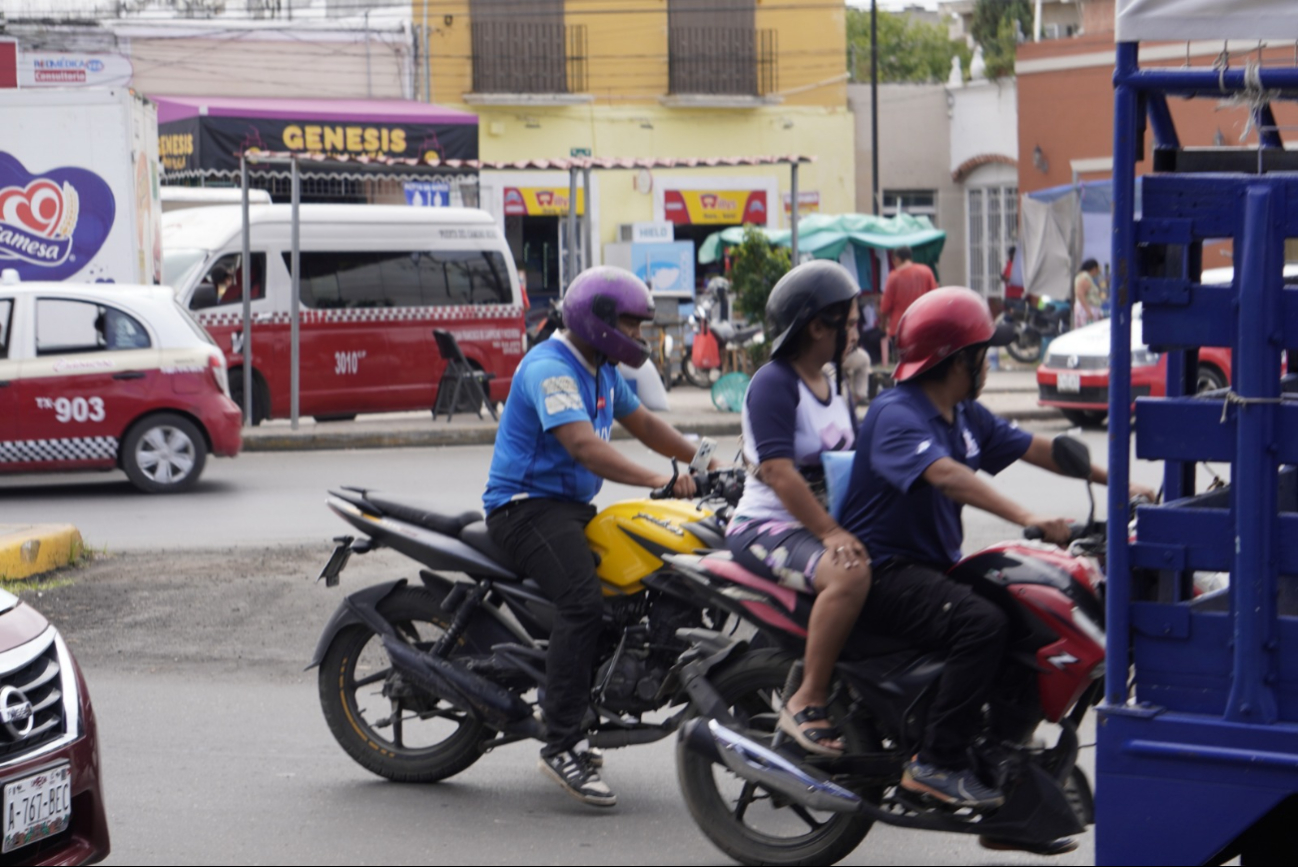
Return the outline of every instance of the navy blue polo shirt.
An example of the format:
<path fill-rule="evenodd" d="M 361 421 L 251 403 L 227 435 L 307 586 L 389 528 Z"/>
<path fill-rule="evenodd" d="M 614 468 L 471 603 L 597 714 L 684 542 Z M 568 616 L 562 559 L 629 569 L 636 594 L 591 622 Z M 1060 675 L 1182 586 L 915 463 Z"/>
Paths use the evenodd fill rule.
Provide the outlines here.
<path fill-rule="evenodd" d="M 894 556 L 944 569 L 960 560 L 963 537 L 961 505 L 933 488 L 922 477 L 929 466 L 947 456 L 974 470 L 996 474 L 1025 455 L 1033 436 L 998 417 L 972 399 L 956 406 L 953 424 L 949 424 L 919 386 L 905 383 L 882 394 L 871 405 L 860 431 L 847 494 L 839 522 L 864 543 L 877 567 Z"/>

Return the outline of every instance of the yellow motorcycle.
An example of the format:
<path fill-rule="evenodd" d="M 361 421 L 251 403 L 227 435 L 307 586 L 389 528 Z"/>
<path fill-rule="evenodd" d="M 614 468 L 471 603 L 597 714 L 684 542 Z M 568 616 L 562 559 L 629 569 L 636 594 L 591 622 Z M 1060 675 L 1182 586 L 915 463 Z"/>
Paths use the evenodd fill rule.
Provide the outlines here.
<path fill-rule="evenodd" d="M 493 747 L 543 735 L 534 699 L 536 689 L 545 683 L 545 645 L 553 620 L 553 605 L 490 540 L 481 513 L 439 514 L 356 487 L 331 492 L 327 505 L 361 535 L 342 536 L 319 578 L 335 587 L 351 555 L 389 547 L 422 565 L 417 583 L 402 579 L 371 586 L 346 597 L 324 629 L 310 665 L 318 668 L 319 699 L 329 728 L 346 753 L 372 773 L 399 782 L 432 782 L 460 773 Z M 743 488 L 743 470 L 731 469 L 698 474 L 699 502 L 665 499 L 675 481 L 646 499 L 623 500 L 599 512 L 585 530 L 604 590 L 605 610 L 591 698 L 591 745 L 612 748 L 656 741 L 675 732 L 683 718 L 684 709 L 662 722 L 645 723 L 642 715 L 686 701 L 678 675 L 693 630 L 717 628 L 722 612 L 700 606 L 687 581 L 663 561 L 670 554 L 693 554 L 723 547 L 724 525 Z"/>

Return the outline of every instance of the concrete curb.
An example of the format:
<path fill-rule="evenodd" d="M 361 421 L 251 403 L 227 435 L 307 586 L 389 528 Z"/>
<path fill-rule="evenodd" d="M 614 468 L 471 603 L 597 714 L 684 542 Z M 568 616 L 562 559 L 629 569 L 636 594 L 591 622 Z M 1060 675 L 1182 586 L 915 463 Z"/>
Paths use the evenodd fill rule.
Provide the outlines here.
<path fill-rule="evenodd" d="M 15 580 L 29 578 L 68 565 L 79 557 L 84 547 L 81 535 L 75 526 L 64 524 L 45 524 L 41 525 L 0 525 L 0 580 Z"/>
<path fill-rule="evenodd" d="M 489 445 L 495 442 L 496 428 L 494 424 L 475 425 L 461 427 L 426 427 L 382 430 L 364 429 L 315 431 L 261 430 L 244 432 L 243 452 L 300 451 Z M 738 436 L 741 432 L 740 414 L 717 414 L 704 416 L 677 416 L 667 413 L 662 417 L 684 433 L 715 437 Z M 1059 411 L 1049 407 L 1024 407 L 1011 409 L 997 414 L 1011 421 L 1063 419 Z M 612 433 L 613 439 L 627 439 L 631 436 L 621 426 L 615 426 Z"/>

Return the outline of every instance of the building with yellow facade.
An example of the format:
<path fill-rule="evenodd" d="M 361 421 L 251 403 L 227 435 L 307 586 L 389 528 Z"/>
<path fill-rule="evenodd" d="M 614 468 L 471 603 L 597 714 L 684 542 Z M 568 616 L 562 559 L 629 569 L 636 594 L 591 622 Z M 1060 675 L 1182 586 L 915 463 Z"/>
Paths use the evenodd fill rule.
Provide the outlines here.
<path fill-rule="evenodd" d="M 420 91 L 434 103 L 473 112 L 479 117 L 479 157 L 485 161 L 523 161 L 572 157 L 682 159 L 801 154 L 816 158 L 799 170 L 800 210 L 842 214 L 855 210 L 854 125 L 847 103 L 844 3 L 829 0 L 413 0 L 412 15 L 416 30 L 427 34 Z M 791 170 L 785 165 L 593 171 L 588 199 L 595 263 L 605 259 L 606 245 L 628 239 L 631 223 L 672 222 L 675 240 L 699 242 L 713 231 L 744 222 L 786 227 Z M 532 295 L 554 294 L 563 283 L 569 176 L 566 171 L 482 171 L 479 203 L 500 218 Z M 587 210 L 586 196 L 580 196 L 579 215 Z"/>

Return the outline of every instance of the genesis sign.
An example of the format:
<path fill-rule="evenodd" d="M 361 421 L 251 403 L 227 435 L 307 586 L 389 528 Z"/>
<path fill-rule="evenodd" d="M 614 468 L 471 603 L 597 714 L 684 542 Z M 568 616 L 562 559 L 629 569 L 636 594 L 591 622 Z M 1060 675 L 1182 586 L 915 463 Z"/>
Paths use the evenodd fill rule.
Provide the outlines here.
<path fill-rule="evenodd" d="M 106 240 L 115 216 L 115 202 L 110 187 L 97 175 L 84 169 L 64 167 L 39 175 L 30 173 L 13 155 L 0 151 L 0 267 L 15 267 L 24 280 L 63 280 L 73 275 L 92 259 Z"/>

